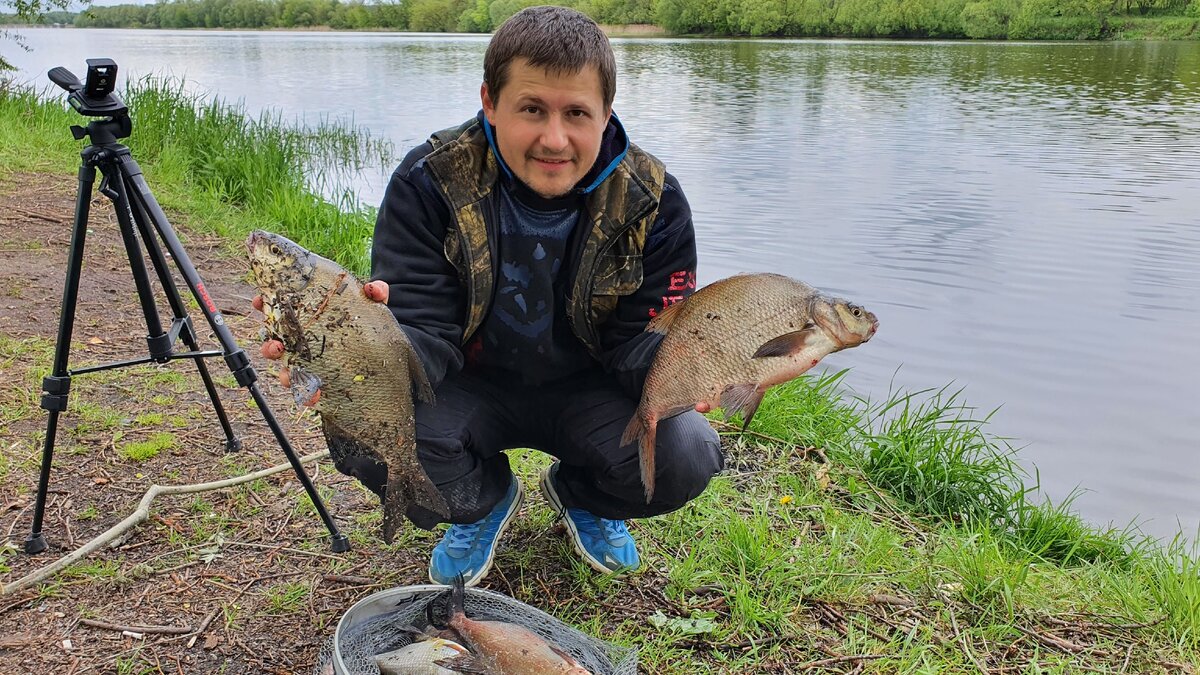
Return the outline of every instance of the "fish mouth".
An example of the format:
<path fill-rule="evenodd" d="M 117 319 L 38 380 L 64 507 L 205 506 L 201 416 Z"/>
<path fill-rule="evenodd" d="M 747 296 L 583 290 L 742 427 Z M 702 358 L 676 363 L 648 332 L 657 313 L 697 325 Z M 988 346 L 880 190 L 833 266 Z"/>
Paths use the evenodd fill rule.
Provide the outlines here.
<path fill-rule="evenodd" d="M 265 237 L 265 233 L 261 230 L 256 230 L 249 234 L 245 242 L 245 246 L 249 252 L 253 252 L 259 240 Z"/>
<path fill-rule="evenodd" d="M 872 324 L 870 329 L 865 337 L 864 336 L 863 342 L 869 341 L 876 333 L 878 329 L 879 325 L 879 321 L 877 320 L 872 323 Z"/>

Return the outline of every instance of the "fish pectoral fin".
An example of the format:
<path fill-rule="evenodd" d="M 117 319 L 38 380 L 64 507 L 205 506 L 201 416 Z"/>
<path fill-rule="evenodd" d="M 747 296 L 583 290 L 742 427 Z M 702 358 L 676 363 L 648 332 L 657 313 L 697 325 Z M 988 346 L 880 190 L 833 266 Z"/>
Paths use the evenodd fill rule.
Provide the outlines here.
<path fill-rule="evenodd" d="M 316 395 L 322 384 L 321 379 L 316 375 L 302 368 L 293 366 L 289 372 L 292 392 L 297 406 L 303 407 Z"/>
<path fill-rule="evenodd" d="M 753 355 L 753 358 L 757 358 L 773 356 L 787 356 L 801 351 L 811 337 L 815 337 L 819 329 L 815 324 L 810 322 L 803 329 L 778 336 L 761 345 Z"/>
<path fill-rule="evenodd" d="M 760 391 L 756 383 L 732 384 L 724 389 L 720 398 L 720 404 L 724 411 L 726 420 L 738 412 L 743 413 L 743 431 L 748 427 L 765 393 L 765 389 Z"/>
<path fill-rule="evenodd" d="M 676 302 L 660 311 L 646 326 L 645 331 L 663 334 L 666 335 L 684 303 L 682 302 Z"/>
<path fill-rule="evenodd" d="M 483 664 L 473 656 L 469 654 L 462 654 L 451 658 L 435 660 L 434 664 L 451 671 L 462 673 L 486 674 L 488 670 L 485 664 Z"/>
<path fill-rule="evenodd" d="M 547 643 L 547 647 L 555 654 L 561 658 L 570 666 L 579 666 L 578 662 L 569 654 L 555 645 Z"/>

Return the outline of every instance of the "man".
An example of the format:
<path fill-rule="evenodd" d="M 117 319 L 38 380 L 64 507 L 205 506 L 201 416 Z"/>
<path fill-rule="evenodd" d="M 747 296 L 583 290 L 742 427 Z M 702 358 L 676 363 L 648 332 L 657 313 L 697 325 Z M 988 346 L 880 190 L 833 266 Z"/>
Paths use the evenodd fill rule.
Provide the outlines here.
<path fill-rule="evenodd" d="M 429 577 L 443 584 L 462 574 L 468 586 L 476 584 L 489 572 L 499 539 L 519 509 L 524 491 L 502 450 L 515 447 L 539 448 L 558 460 L 541 475 L 540 490 L 565 523 L 576 550 L 594 569 L 613 574 L 640 567 L 637 549 L 624 520 L 671 512 L 700 494 L 722 463 L 717 435 L 699 413 L 691 411 L 659 423 L 657 439 L 657 486 L 653 502 L 644 502 L 636 444 L 622 447 L 619 440 L 639 401 L 644 378 L 662 336 L 643 331 L 655 313 L 694 291 L 696 255 L 690 210 L 678 184 L 658 160 L 630 143 L 611 107 L 615 91 L 615 62 L 608 39 L 593 21 L 572 9 L 534 6 L 515 14 L 496 31 L 485 54 L 482 112 L 460 126 L 441 131 L 410 152 L 391 177 L 373 234 L 371 298 L 387 303 L 420 356 L 436 395 L 435 405 L 416 405 L 418 459 L 451 508 L 451 525 L 431 556 Z M 385 498 L 386 467 L 366 457 L 334 457 L 340 471 L 355 476 Z M 441 517 L 415 505 L 407 514 L 420 528 L 433 529 Z"/>

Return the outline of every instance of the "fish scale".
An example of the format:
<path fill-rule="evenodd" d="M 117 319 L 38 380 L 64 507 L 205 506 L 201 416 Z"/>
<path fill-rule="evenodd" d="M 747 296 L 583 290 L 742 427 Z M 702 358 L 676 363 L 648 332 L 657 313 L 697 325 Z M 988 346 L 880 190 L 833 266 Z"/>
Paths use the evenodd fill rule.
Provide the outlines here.
<path fill-rule="evenodd" d="M 252 271 L 262 296 L 268 331 L 284 344 L 291 389 L 299 405 L 311 404 L 321 419 L 323 432 L 334 458 L 365 454 L 385 463 L 388 469 L 382 530 L 384 540 L 390 542 L 402 524 L 409 505 L 415 503 L 447 519 L 450 511 L 443 497 L 425 473 L 416 456 L 413 392 L 414 384 L 421 400 L 433 403 L 433 394 L 424 370 L 407 337 L 386 305 L 368 299 L 359 280 L 334 262 L 306 250 L 278 234 L 256 231 L 247 239 Z"/>
<path fill-rule="evenodd" d="M 683 301 L 667 308 L 651 321 L 645 330 L 665 334 L 644 384 L 642 399 L 623 435 L 622 444 L 638 442 L 643 484 L 647 503 L 653 498 L 655 477 L 654 452 L 657 421 L 693 409 L 702 402 L 713 408 L 722 407 L 728 417 L 740 411 L 744 416 L 744 428 L 749 424 L 767 388 L 798 377 L 829 354 L 868 341 L 879 326 L 874 314 L 843 299 L 831 297 L 800 281 L 778 274 L 746 274 L 711 283 Z"/>

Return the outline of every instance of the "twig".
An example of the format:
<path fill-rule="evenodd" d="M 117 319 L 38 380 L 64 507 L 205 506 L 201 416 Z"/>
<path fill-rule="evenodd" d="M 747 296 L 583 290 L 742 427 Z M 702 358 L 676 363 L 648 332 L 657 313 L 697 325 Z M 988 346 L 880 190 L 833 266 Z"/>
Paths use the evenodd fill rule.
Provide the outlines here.
<path fill-rule="evenodd" d="M 82 625 L 121 632 L 160 634 L 177 635 L 190 633 L 193 629 L 189 626 L 181 626 L 129 625 L 117 624 L 91 619 L 80 619 Z"/>
<path fill-rule="evenodd" d="M 9 595 L 39 583 L 68 566 L 92 553 L 149 517 L 149 508 L 152 501 L 159 495 L 187 494 L 215 490 L 235 486 L 290 469 L 292 464 L 287 463 L 235 478 L 205 483 L 174 486 L 165 486 L 153 485 L 147 490 L 135 512 L 111 528 L 64 557 L 21 578 L 0 588 L 0 596 Z M 301 457 L 300 462 L 305 463 L 321 459 L 328 456 L 328 450 Z"/>
<path fill-rule="evenodd" d="M 795 668 L 803 670 L 849 662 L 860 661 L 858 662 L 885 658 L 885 655 L 845 655 L 807 662 L 799 665 Z"/>

